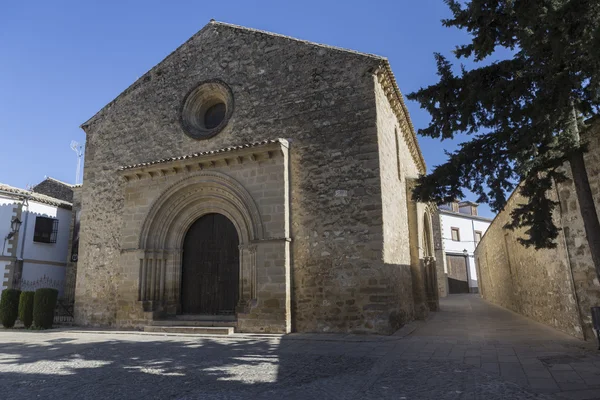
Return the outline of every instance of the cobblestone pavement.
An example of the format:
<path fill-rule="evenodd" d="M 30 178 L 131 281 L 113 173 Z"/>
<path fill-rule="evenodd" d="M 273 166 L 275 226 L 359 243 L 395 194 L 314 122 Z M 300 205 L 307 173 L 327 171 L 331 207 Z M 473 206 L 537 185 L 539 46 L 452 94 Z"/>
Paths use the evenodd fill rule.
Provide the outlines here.
<path fill-rule="evenodd" d="M 595 342 L 584 342 L 563 333 L 502 308 L 486 302 L 476 295 L 453 295 L 441 300 L 441 311 L 434 314 L 432 318 L 418 328 L 405 340 L 414 346 L 401 355 L 401 359 L 416 359 L 428 361 L 453 361 L 473 366 L 503 380 L 515 383 L 534 392 L 553 394 L 558 398 L 577 399 L 600 399 L 600 353 Z"/>
<path fill-rule="evenodd" d="M 564 398 L 600 399 L 600 359 L 592 347 L 504 310 L 491 306 L 474 296 L 456 296 L 443 301 L 442 310 L 425 323 L 413 325 L 416 329 L 408 336 L 304 335 L 273 336 L 237 335 L 230 337 L 208 337 L 177 335 L 154 335 L 129 332 L 102 332 L 69 330 L 35 331 L 0 330 L 0 398 L 13 399 L 253 399 L 279 398 L 298 399 L 536 399 Z M 545 381 L 551 378 L 557 387 L 547 387 Z M 409 326 L 402 333 L 413 330 Z"/>

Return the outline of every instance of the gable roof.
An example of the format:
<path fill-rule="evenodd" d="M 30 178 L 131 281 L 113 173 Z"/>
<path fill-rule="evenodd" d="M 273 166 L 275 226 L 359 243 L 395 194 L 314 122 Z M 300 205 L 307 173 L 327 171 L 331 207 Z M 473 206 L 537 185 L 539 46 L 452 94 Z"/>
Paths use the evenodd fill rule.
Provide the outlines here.
<path fill-rule="evenodd" d="M 38 202 L 63 208 L 70 209 L 72 208 L 72 204 L 69 202 L 42 194 L 33 192 L 28 190 L 17 188 L 6 184 L 0 183 L 0 192 L 4 192 L 10 195 L 17 197 L 27 198 L 32 200 Z"/>
<path fill-rule="evenodd" d="M 69 187 L 74 187 L 74 185 L 54 178 L 46 175 L 45 180 L 49 180 L 62 185 Z"/>
<path fill-rule="evenodd" d="M 417 137 L 402 94 L 400 91 L 388 60 L 382 56 L 342 48 L 299 39 L 284 35 L 270 32 L 217 21 L 211 18 L 210 22 L 143 75 L 93 116 L 80 126 L 84 130 L 95 121 L 100 118 L 115 104 L 124 96 L 142 83 L 150 73 L 167 59 L 174 55 L 178 50 L 210 28 L 221 26 L 246 32 L 250 32 L 284 39 L 330 50 L 342 52 L 369 58 L 379 63 L 380 67 L 375 71 L 378 76 L 380 84 L 383 86 L 392 107 L 398 119 L 412 156 L 417 166 L 420 173 L 426 174 L 426 166 L 424 158 L 418 145 Z"/>

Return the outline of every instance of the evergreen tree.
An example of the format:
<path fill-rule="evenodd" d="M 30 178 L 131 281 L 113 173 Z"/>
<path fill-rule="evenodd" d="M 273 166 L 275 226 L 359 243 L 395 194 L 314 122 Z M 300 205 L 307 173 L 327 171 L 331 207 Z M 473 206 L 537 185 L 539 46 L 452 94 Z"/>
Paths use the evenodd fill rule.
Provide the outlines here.
<path fill-rule="evenodd" d="M 526 227 L 526 237 L 519 239 L 522 244 L 538 248 L 554 248 L 558 230 L 551 218 L 558 204 L 546 195 L 554 184 L 565 180 L 566 176 L 560 167 L 569 161 L 589 245 L 597 273 L 600 278 L 600 227 L 584 163 L 585 145 L 579 135 L 590 127 L 600 110 L 600 0 L 475 0 L 469 1 L 445 0 L 452 13 L 452 18 L 441 21 L 444 26 L 466 30 L 472 38 L 468 44 L 456 46 L 455 57 L 472 59 L 478 67 L 470 69 L 464 67 L 456 74 L 450 61 L 440 54 L 435 54 L 440 82 L 407 95 L 431 114 L 432 120 L 428 127 L 418 131 L 421 135 L 442 139 L 452 138 L 458 133 L 470 134 L 470 139 L 448 154 L 448 160 L 420 179 L 414 195 L 416 200 L 443 203 L 463 197 L 463 187 L 477 194 L 479 202 L 487 202 L 496 213 L 504 208 L 507 194 L 520 181 L 519 191 L 530 201 L 516 207 L 511 214 L 512 220 L 506 228 Z M 484 62 L 500 48 L 508 48 L 513 57 L 499 61 Z"/>

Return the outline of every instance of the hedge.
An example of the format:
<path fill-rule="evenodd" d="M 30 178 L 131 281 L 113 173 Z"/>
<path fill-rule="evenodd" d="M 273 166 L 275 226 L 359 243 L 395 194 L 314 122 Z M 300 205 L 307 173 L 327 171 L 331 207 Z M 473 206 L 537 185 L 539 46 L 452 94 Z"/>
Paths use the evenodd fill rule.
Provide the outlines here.
<path fill-rule="evenodd" d="M 18 316 L 19 298 L 21 291 L 17 289 L 4 289 L 1 296 L 0 301 L 0 317 L 2 324 L 5 328 L 11 328 L 13 327 Z"/>
<path fill-rule="evenodd" d="M 31 291 L 25 291 L 21 293 L 19 303 L 19 318 L 26 328 L 28 328 L 32 325 L 33 319 L 33 312 L 34 298 L 35 292 Z"/>
<path fill-rule="evenodd" d="M 57 302 L 58 294 L 58 290 L 50 288 L 42 288 L 36 290 L 34 295 L 33 318 L 34 324 L 36 328 L 47 329 L 52 328 L 54 318 L 54 314 Z"/>

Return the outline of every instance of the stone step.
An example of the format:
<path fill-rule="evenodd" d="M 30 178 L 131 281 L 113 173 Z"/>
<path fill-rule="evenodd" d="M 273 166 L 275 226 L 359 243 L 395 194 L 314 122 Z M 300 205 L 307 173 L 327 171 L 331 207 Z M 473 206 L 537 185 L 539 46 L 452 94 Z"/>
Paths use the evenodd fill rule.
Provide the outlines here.
<path fill-rule="evenodd" d="M 234 321 L 234 323 L 237 319 L 235 315 L 208 315 L 186 314 L 181 314 L 173 317 L 167 318 L 172 320 L 191 321 L 189 320 L 196 321 Z"/>
<path fill-rule="evenodd" d="M 191 320 L 169 319 L 164 320 L 155 320 L 148 323 L 152 326 L 162 326 L 166 327 L 171 326 L 186 326 L 209 327 L 236 327 L 236 321 L 210 320 Z"/>
<path fill-rule="evenodd" d="M 151 325 L 143 327 L 145 332 L 175 333 L 194 334 L 226 335 L 230 335 L 234 333 L 234 327 L 230 326 L 225 327 L 203 326 L 156 326 Z"/>

